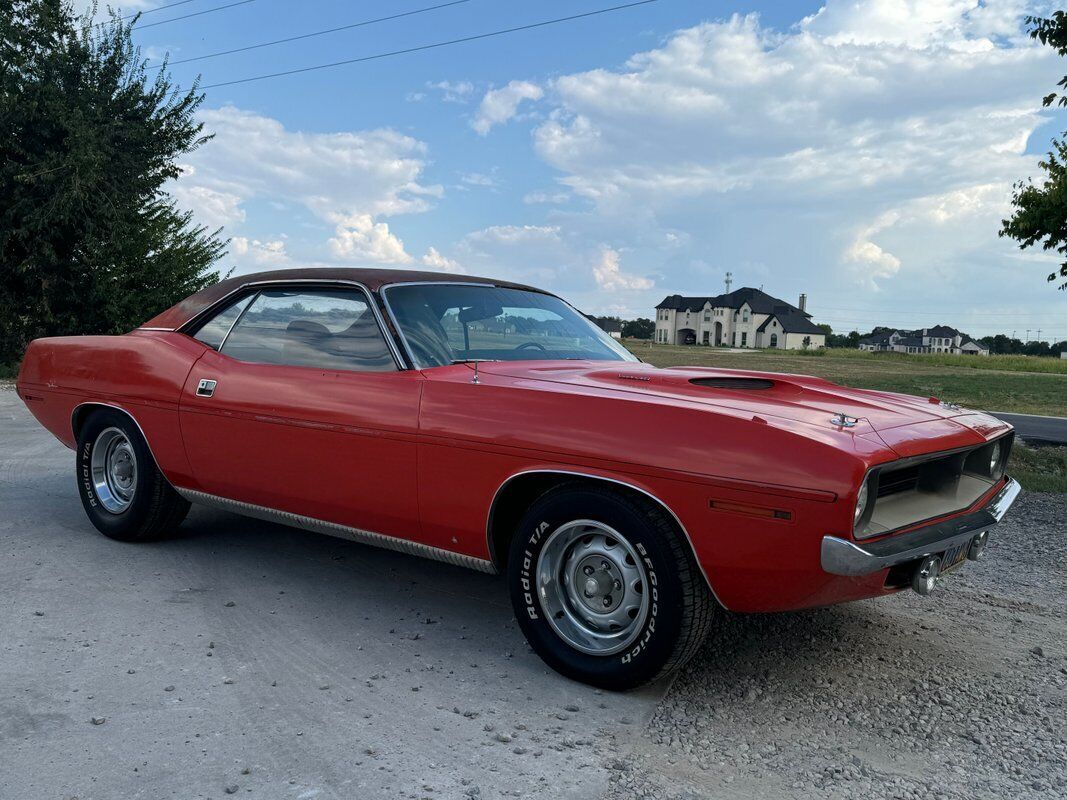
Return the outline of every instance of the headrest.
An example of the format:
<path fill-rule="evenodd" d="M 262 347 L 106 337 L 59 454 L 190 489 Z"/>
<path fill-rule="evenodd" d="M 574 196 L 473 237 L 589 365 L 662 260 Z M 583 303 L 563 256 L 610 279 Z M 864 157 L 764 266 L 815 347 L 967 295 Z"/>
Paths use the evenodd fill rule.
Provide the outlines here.
<path fill-rule="evenodd" d="M 314 321 L 296 319 L 289 323 L 286 330 L 287 335 L 295 335 L 309 338 L 328 337 L 330 334 L 329 330 L 323 325 Z"/>

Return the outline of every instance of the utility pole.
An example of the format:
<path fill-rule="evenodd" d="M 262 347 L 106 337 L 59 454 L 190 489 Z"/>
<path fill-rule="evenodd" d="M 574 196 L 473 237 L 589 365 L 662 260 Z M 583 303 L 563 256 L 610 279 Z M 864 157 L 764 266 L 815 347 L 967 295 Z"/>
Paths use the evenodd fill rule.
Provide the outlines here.
<path fill-rule="evenodd" d="M 1041 340 L 1041 329 L 1038 329 L 1037 332 L 1037 341 L 1040 342 Z"/>
<path fill-rule="evenodd" d="M 732 273 L 728 271 L 725 275 L 725 281 L 726 293 L 728 294 L 730 293 L 730 289 L 732 282 Z"/>

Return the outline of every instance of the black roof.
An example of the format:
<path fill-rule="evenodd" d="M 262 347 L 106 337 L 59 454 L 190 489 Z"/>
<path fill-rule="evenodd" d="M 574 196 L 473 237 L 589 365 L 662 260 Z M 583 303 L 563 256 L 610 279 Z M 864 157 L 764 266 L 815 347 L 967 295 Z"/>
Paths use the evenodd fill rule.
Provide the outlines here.
<path fill-rule="evenodd" d="M 770 316 L 759 326 L 758 331 L 765 331 L 772 319 L 776 319 L 784 333 L 825 334 L 824 330 L 815 325 L 806 315 L 798 311 L 792 312 L 777 311 Z"/>
<path fill-rule="evenodd" d="M 749 287 L 744 287 L 725 294 L 710 296 L 691 296 L 671 295 L 665 298 L 656 308 L 663 309 L 698 311 L 708 303 L 712 306 L 736 309 L 747 303 L 754 313 L 769 314 L 790 313 L 809 318 L 811 315 L 784 301 L 769 295 L 761 290 Z"/>
<path fill-rule="evenodd" d="M 698 311 L 703 308 L 708 302 L 717 299 L 711 296 L 703 297 L 684 297 L 680 295 L 669 295 L 661 303 L 656 306 L 657 309 L 664 309 Z"/>
<path fill-rule="evenodd" d="M 872 345 L 877 345 L 888 344 L 891 336 L 891 335 L 897 331 L 887 331 L 860 339 L 858 343 Z"/>
<path fill-rule="evenodd" d="M 954 337 L 957 335 L 964 335 L 959 331 L 949 326 L 939 324 L 931 328 L 922 330 L 922 335 L 933 337 L 944 338 Z M 920 334 L 920 331 L 916 331 L 915 334 Z"/>
<path fill-rule="evenodd" d="M 911 330 L 897 329 L 887 331 L 861 339 L 859 343 L 869 345 L 879 345 L 888 344 L 891 336 L 895 334 L 899 337 L 897 343 L 902 346 L 923 347 L 923 337 L 946 338 L 953 338 L 957 335 L 961 337 L 960 346 L 969 342 L 974 342 L 985 349 L 988 349 L 963 332 L 946 325 L 937 325 L 930 328 Z"/>

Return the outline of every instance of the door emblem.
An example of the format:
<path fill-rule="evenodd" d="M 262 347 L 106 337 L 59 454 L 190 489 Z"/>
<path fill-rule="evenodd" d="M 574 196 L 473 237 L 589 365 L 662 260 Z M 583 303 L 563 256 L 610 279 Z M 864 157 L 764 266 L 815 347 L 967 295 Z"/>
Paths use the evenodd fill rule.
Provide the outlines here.
<path fill-rule="evenodd" d="M 215 380 L 207 379 L 200 379 L 196 391 L 196 396 L 207 397 L 211 397 L 215 390 L 217 383 Z"/>

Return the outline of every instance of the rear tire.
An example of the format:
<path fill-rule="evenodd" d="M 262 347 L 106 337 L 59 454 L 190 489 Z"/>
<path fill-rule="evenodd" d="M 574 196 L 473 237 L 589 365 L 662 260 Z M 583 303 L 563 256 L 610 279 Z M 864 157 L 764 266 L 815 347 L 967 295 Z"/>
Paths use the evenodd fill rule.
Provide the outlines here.
<path fill-rule="evenodd" d="M 511 543 L 507 576 L 515 614 L 530 645 L 549 666 L 567 677 L 609 690 L 626 690 L 654 680 L 682 666 L 698 651 L 711 625 L 715 603 L 682 532 L 659 506 L 631 495 L 589 484 L 575 483 L 558 486 L 541 496 L 523 518 Z"/>
<path fill-rule="evenodd" d="M 91 522 L 104 535 L 120 541 L 141 542 L 157 539 L 177 528 L 188 512 L 189 503 L 178 495 L 160 471 L 139 429 L 129 416 L 116 410 L 102 409 L 92 412 L 79 432 L 77 447 L 77 480 L 84 509 Z"/>

